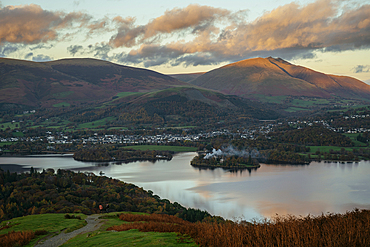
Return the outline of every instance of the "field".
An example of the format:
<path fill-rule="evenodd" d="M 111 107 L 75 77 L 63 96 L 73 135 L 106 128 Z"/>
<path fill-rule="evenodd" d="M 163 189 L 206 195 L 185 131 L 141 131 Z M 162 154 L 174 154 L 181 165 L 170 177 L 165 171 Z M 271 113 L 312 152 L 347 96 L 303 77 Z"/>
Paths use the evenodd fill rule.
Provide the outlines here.
<path fill-rule="evenodd" d="M 78 129 L 86 129 L 84 128 L 90 129 L 94 129 L 99 127 L 100 126 L 105 126 L 108 121 L 112 121 L 115 120 L 115 117 L 106 117 L 108 118 L 101 119 L 94 121 L 86 123 L 80 124 L 78 125 Z"/>
<path fill-rule="evenodd" d="M 347 151 L 351 151 L 354 149 L 351 147 L 345 147 L 329 146 L 307 146 L 310 148 L 310 152 L 308 153 L 313 153 L 313 154 L 317 152 L 315 151 L 325 152 L 329 153 L 331 149 L 332 150 L 335 151 L 339 151 L 343 148 Z"/>
<path fill-rule="evenodd" d="M 19 128 L 19 124 L 21 123 L 18 122 L 8 122 L 4 123 L 1 123 L 0 125 L 0 129 L 3 130 L 7 129 L 8 128 L 12 129 Z"/>
<path fill-rule="evenodd" d="M 118 219 L 117 212 L 113 213 L 109 213 L 102 216 L 104 223 L 98 231 L 81 234 L 65 243 L 63 246 L 131 246 L 185 246 L 198 246 L 193 243 L 178 243 L 178 238 L 176 233 L 145 232 L 141 232 L 137 230 L 132 230 L 124 232 L 118 232 L 106 231 L 106 229 L 113 226 L 122 224 L 122 221 Z M 25 246 L 33 246 L 38 240 L 43 238 L 47 235 L 56 235 L 65 229 L 69 232 L 82 227 L 86 225 L 85 220 L 71 219 L 65 219 L 64 214 L 42 214 L 40 215 L 31 215 L 9 220 L 0 224 L 0 228 L 10 222 L 10 228 L 0 230 L 0 235 L 13 231 L 30 231 L 44 230 L 48 233 L 37 237 Z M 84 219 L 88 216 L 83 214 L 69 214 L 72 215 L 79 216 Z M 131 213 L 134 214 L 141 214 L 139 213 Z"/>
<path fill-rule="evenodd" d="M 359 141 L 357 141 L 357 136 L 360 134 L 356 133 L 345 133 L 344 135 L 350 138 L 354 143 L 356 147 L 365 147 L 368 146 L 364 143 Z"/>
<path fill-rule="evenodd" d="M 128 146 L 124 147 L 127 148 L 144 151 L 148 150 L 153 151 L 151 150 L 164 151 L 183 152 L 193 152 L 197 151 L 197 148 L 195 147 L 174 146 L 168 146 L 150 145 L 135 145 L 133 146 Z"/>
<path fill-rule="evenodd" d="M 5 234 L 12 231 L 26 231 L 31 230 L 33 231 L 44 230 L 48 232 L 48 234 L 55 233 L 59 233 L 63 230 L 71 231 L 82 227 L 86 224 L 84 220 L 72 219 L 65 219 L 64 214 L 42 214 L 40 215 L 31 215 L 23 217 L 15 218 L 6 221 L 1 223 L 0 226 L 5 226 L 9 221 L 11 226 L 10 228 L 0 230 L 0 234 Z M 42 235 L 37 238 L 31 241 L 27 246 L 33 246 L 37 240 L 45 236 L 46 235 Z M 72 214 L 81 217 L 81 219 L 85 219 L 87 215 L 81 214 Z"/>

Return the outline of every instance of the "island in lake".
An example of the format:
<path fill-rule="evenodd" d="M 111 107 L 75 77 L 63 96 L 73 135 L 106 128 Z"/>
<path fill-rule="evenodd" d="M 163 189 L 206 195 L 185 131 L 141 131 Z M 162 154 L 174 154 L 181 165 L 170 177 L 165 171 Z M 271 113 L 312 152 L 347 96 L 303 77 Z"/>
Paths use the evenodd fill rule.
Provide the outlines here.
<path fill-rule="evenodd" d="M 233 155 L 234 156 L 228 156 L 224 155 L 220 156 L 215 156 L 217 155 L 212 156 L 200 154 L 200 155 L 194 157 L 191 162 L 191 165 L 195 167 L 204 168 L 213 168 L 236 169 L 260 168 L 260 165 L 258 161 L 250 156 L 246 157 Z"/>

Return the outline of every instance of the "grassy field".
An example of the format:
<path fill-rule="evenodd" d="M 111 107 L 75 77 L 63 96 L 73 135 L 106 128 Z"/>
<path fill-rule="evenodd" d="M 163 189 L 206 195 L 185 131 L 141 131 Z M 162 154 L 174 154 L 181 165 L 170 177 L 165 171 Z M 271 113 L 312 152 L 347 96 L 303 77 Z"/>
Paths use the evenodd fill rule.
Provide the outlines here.
<path fill-rule="evenodd" d="M 356 147 L 365 147 L 368 146 L 364 143 L 359 141 L 357 141 L 357 136 L 360 134 L 356 133 L 344 133 L 346 134 L 342 134 L 345 135 L 347 137 L 349 137 L 354 143 Z"/>
<path fill-rule="evenodd" d="M 101 119 L 94 121 L 86 123 L 80 124 L 78 125 L 78 129 L 86 129 L 84 128 L 91 129 L 95 129 L 99 127 L 97 126 L 103 126 L 107 123 L 106 122 L 110 121 L 115 120 L 115 117 L 106 117 L 108 118 Z"/>
<path fill-rule="evenodd" d="M 63 245 L 64 247 L 81 246 L 161 246 L 198 246 L 193 243 L 182 243 L 178 242 L 177 233 L 142 232 L 134 230 L 118 232 L 106 231 L 107 228 L 116 225 L 120 225 L 124 222 L 117 217 L 118 212 L 101 215 L 104 222 L 100 229 L 96 231 L 78 235 Z M 34 231 L 41 230 L 46 230 L 50 234 L 59 234 L 62 230 L 66 229 L 70 231 L 75 230 L 82 227 L 86 224 L 84 220 L 72 219 L 65 219 L 63 214 L 42 214 L 40 215 L 31 215 L 12 219 L 1 223 L 0 226 L 4 226 L 9 222 L 12 227 L 0 231 L 0 234 L 5 234 L 11 231 L 23 231 L 30 230 Z M 37 241 L 46 235 L 41 235 L 31 241 L 27 246 L 29 247 L 34 246 Z M 88 216 L 81 214 L 70 214 L 82 217 L 80 219 L 84 219 Z M 135 214 L 142 214 L 140 213 L 132 213 Z"/>
<path fill-rule="evenodd" d="M 194 243 L 179 243 L 177 240 L 177 234 L 175 233 L 144 232 L 141 232 L 135 229 L 132 230 L 119 232 L 114 232 L 106 231 L 80 235 L 72 239 L 63 245 L 63 247 L 70 247 L 79 246 L 83 247 L 94 246 L 129 246 L 127 247 L 136 246 L 159 246 L 157 247 L 166 246 L 198 246 Z M 119 224 L 123 224 L 121 220 Z"/>
<path fill-rule="evenodd" d="M 286 109 L 285 110 L 285 111 L 290 112 L 305 111 L 310 110 L 308 109 L 296 107 L 290 107 Z"/>
<path fill-rule="evenodd" d="M 295 99 L 289 104 L 291 104 L 297 107 L 311 107 L 319 105 L 326 105 L 330 103 L 331 102 L 325 99 L 315 99 L 305 100 L 299 99 Z"/>
<path fill-rule="evenodd" d="M 325 152 L 329 153 L 331 149 L 332 150 L 335 151 L 339 151 L 343 148 L 347 151 L 352 151 L 353 149 L 353 147 L 345 147 L 329 146 L 307 146 L 310 148 L 310 152 L 308 153 L 312 153 L 310 154 L 317 152 L 315 151 Z"/>
<path fill-rule="evenodd" d="M 16 142 L 0 142 L 0 147 L 3 147 L 5 145 L 10 145 Z"/>
<path fill-rule="evenodd" d="M 176 146 L 166 146 L 148 145 L 135 145 L 133 146 L 128 146 L 124 147 L 127 148 L 144 151 L 148 150 L 153 151 L 151 150 L 164 151 L 183 152 L 194 152 L 198 149 L 196 147 L 192 147 Z"/>
<path fill-rule="evenodd" d="M 257 94 L 253 96 L 255 97 L 255 98 L 263 102 L 268 103 L 275 103 L 280 104 L 288 97 L 286 96 L 267 96 L 259 94 Z"/>
<path fill-rule="evenodd" d="M 12 130 L 16 128 L 19 128 L 20 124 L 19 122 L 8 122 L 4 123 L 0 123 L 0 129 L 3 130 L 7 129 L 8 128 L 12 129 Z"/>
<path fill-rule="evenodd" d="M 46 230 L 50 234 L 54 233 L 56 234 L 60 233 L 63 229 L 70 230 L 74 230 L 83 227 L 87 223 L 83 220 L 73 219 L 65 219 L 64 216 L 66 214 L 42 214 L 40 215 L 31 215 L 23 217 L 15 218 L 2 222 L 0 226 L 5 226 L 9 221 L 12 227 L 5 229 L 1 230 L 0 234 L 5 234 L 11 231 L 23 231 L 30 230 L 34 231 L 41 230 Z M 46 235 L 41 235 L 35 239 L 30 242 L 27 246 L 34 246 L 37 240 L 42 238 Z M 87 216 L 83 214 L 69 214 L 79 216 L 83 219 Z"/>

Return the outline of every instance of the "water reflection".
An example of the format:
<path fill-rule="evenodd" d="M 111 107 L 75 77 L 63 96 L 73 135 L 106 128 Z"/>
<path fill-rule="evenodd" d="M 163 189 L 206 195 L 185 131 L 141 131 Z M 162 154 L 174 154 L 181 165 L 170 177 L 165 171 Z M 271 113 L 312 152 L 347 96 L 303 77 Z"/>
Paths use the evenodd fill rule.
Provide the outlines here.
<path fill-rule="evenodd" d="M 108 177 L 116 178 L 139 186 L 173 202 L 176 201 L 185 206 L 199 208 L 230 219 L 244 219 L 248 220 L 278 215 L 292 214 L 296 215 L 319 214 L 329 212 L 344 212 L 355 207 L 362 208 L 370 208 L 370 181 L 367 176 L 370 172 L 370 162 L 342 163 L 313 162 L 309 165 L 270 165 L 262 164 L 260 168 L 256 169 L 236 171 L 232 172 L 219 168 L 211 170 L 194 168 L 190 164 L 191 160 L 197 153 L 184 153 L 174 156 L 172 161 L 142 162 L 133 162 L 126 164 L 108 163 L 78 162 L 70 158 L 58 158 L 54 157 L 42 158 L 0 158 L 0 164 L 22 164 L 28 167 L 32 166 L 39 169 L 52 168 L 56 170 L 59 168 L 79 171 L 93 172 L 98 175 L 101 171 Z"/>

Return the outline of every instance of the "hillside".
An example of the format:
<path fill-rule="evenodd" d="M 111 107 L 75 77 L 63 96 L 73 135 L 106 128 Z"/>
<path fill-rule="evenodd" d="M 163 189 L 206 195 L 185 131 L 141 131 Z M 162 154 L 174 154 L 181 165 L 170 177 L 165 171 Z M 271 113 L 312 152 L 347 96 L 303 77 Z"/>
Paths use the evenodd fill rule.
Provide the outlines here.
<path fill-rule="evenodd" d="M 109 100 L 120 92 L 145 92 L 183 85 L 189 85 L 171 77 L 149 70 L 136 68 L 114 64 L 106 61 L 91 59 L 65 59 L 56 61 L 40 63 L 12 59 L 0 58 L 0 72 L 1 76 L 0 85 L 0 103 L 9 103 L 39 107 L 50 107 L 57 104 L 72 105 Z"/>
<path fill-rule="evenodd" d="M 247 98 L 254 98 L 255 95 L 276 96 L 300 96 L 326 98 L 337 96 L 344 98 L 363 99 L 368 100 L 370 97 L 370 86 L 356 79 L 350 77 L 329 75 L 318 72 L 304 67 L 291 64 L 279 58 L 259 58 L 249 59 L 227 65 L 204 74 L 188 83 L 217 91 L 227 94 L 237 95 Z"/>
<path fill-rule="evenodd" d="M 189 82 L 195 79 L 204 74 L 206 73 L 204 72 L 199 72 L 197 73 L 192 73 L 176 74 L 168 74 L 168 76 L 170 76 L 181 81 L 185 82 Z"/>

